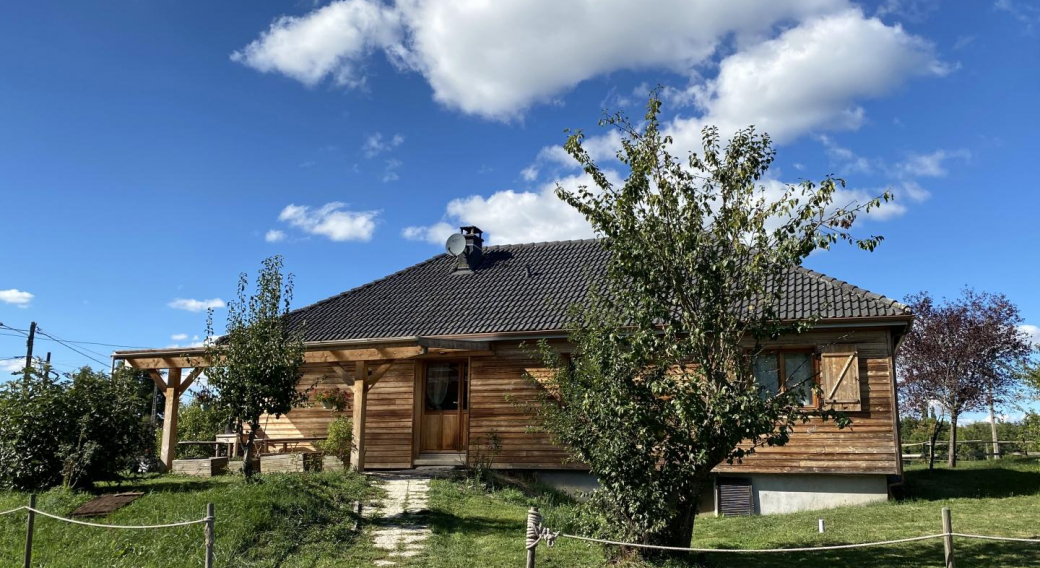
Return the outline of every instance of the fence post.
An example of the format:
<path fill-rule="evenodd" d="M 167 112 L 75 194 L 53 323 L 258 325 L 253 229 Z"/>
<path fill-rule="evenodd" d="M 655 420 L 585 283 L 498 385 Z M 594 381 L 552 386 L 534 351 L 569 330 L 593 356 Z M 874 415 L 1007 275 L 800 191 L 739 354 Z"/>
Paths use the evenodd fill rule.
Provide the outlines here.
<path fill-rule="evenodd" d="M 215 520 L 214 505 L 209 502 L 206 507 L 205 540 L 206 551 L 205 554 L 205 568 L 213 568 L 215 536 Z"/>
<path fill-rule="evenodd" d="M 537 507 L 531 507 L 528 514 L 526 535 L 526 539 L 525 543 L 527 552 L 526 568 L 535 568 L 535 557 L 538 541 L 538 533 L 542 518 Z"/>
<path fill-rule="evenodd" d="M 947 506 L 942 509 L 942 523 L 944 538 L 945 568 L 955 568 L 952 528 L 951 513 Z"/>
<path fill-rule="evenodd" d="M 34 531 L 34 522 L 35 514 L 34 510 L 36 507 L 36 494 L 30 495 L 29 506 L 27 521 L 27 528 L 26 541 L 24 553 L 24 568 L 30 568 L 31 564 L 33 535 Z"/>

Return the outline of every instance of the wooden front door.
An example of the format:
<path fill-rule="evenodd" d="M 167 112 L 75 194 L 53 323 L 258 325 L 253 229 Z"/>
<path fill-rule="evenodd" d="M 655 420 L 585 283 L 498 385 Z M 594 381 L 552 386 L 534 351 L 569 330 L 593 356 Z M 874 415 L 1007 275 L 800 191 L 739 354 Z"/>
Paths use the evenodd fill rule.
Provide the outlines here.
<path fill-rule="evenodd" d="M 463 361 L 430 361 L 423 366 L 422 413 L 420 439 L 420 452 L 459 452 L 464 450 L 467 441 L 468 423 L 468 366 Z"/>

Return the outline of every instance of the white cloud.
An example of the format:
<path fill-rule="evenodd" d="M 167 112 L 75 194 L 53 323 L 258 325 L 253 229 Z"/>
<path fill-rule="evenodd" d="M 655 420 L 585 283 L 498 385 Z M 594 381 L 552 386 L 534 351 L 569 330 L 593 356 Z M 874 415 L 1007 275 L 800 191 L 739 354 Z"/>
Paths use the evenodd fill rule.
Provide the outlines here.
<path fill-rule="evenodd" d="M 393 6 L 372 0 L 339 0 L 301 17 L 282 17 L 244 49 L 233 54 L 231 58 L 264 72 L 279 72 L 311 86 L 328 77 L 340 84 L 353 86 L 364 82 L 363 64 L 369 54 L 380 48 L 398 68 L 421 72 L 433 89 L 434 98 L 448 107 L 492 119 L 513 119 L 535 103 L 551 103 L 584 80 L 619 70 L 656 69 L 691 75 L 694 67 L 708 62 L 728 38 L 735 37 L 738 44 L 770 33 L 777 26 L 847 9 L 848 0 L 799 0 L 763 3 L 757 0 L 734 0 L 724 3 L 683 0 L 660 0 L 651 11 L 642 1 L 620 0 L 597 2 L 561 2 L 554 0 L 459 0 L 451 3 L 432 0 L 398 0 Z"/>
<path fill-rule="evenodd" d="M 523 180 L 530 182 L 536 181 L 540 170 L 536 164 L 532 164 L 527 167 L 521 170 L 520 174 Z"/>
<path fill-rule="evenodd" d="M 332 202 L 313 210 L 308 206 L 304 206 L 292 204 L 286 206 L 279 215 L 279 220 L 310 234 L 324 236 L 334 241 L 370 241 L 375 229 L 379 211 L 355 211 L 345 210 L 346 204 L 339 202 Z"/>
<path fill-rule="evenodd" d="M 1017 2 L 1013 0 L 997 0 L 994 5 L 995 9 L 1008 13 L 1015 19 L 1025 25 L 1026 34 L 1032 34 L 1036 25 L 1040 24 L 1040 7 L 1028 2 Z"/>
<path fill-rule="evenodd" d="M 233 53 L 231 59 L 263 72 L 279 72 L 312 87 L 327 77 L 332 77 L 337 84 L 349 87 L 364 86 L 364 59 L 377 48 L 391 54 L 402 52 L 401 41 L 402 31 L 399 12 L 378 2 L 366 0 L 346 0 L 331 3 L 300 17 L 283 16 L 274 21 L 266 32 L 242 49 Z"/>
<path fill-rule="evenodd" d="M 543 185 L 538 191 L 520 192 L 511 189 L 497 192 L 487 197 L 476 195 L 455 199 L 448 203 L 443 221 L 427 227 L 408 227 L 402 232 L 405 238 L 440 244 L 459 226 L 476 225 L 485 231 L 488 244 L 502 244 L 591 238 L 595 236 L 591 227 L 582 215 L 555 195 L 556 183 L 551 182 Z M 565 177 L 557 183 L 573 191 L 580 185 L 595 187 L 591 179 L 584 173 Z M 612 183 L 618 184 L 623 183 L 616 172 L 607 170 L 606 174 Z"/>
<path fill-rule="evenodd" d="M 281 242 L 287 239 L 287 235 L 284 231 L 273 229 L 268 231 L 265 235 L 265 241 L 270 243 Z"/>
<path fill-rule="evenodd" d="M 855 100 L 881 96 L 900 86 L 910 77 L 920 75 L 942 76 L 950 69 L 937 59 L 929 42 L 905 32 L 900 25 L 889 26 L 874 18 L 865 18 L 859 9 L 852 9 L 839 13 L 811 19 L 782 33 L 779 37 L 739 50 L 721 61 L 717 77 L 704 84 L 693 86 L 698 106 L 705 112 L 701 117 L 675 118 L 670 129 L 682 149 L 700 148 L 700 131 L 705 124 L 717 125 L 724 139 L 741 127 L 754 124 L 760 132 L 767 132 L 778 143 L 789 142 L 803 133 L 822 130 L 855 130 L 865 121 L 865 111 Z"/>
<path fill-rule="evenodd" d="M 972 155 L 965 149 L 949 151 L 941 149 L 928 154 L 912 154 L 903 162 L 896 166 L 901 174 L 920 177 L 944 177 L 948 172 L 944 165 L 944 161 L 954 158 L 968 160 Z"/>
<path fill-rule="evenodd" d="M 405 138 L 400 134 L 395 134 L 388 140 L 384 140 L 382 133 L 377 132 L 368 136 L 362 146 L 362 150 L 366 158 L 372 158 L 380 154 L 391 150 L 403 144 Z"/>
<path fill-rule="evenodd" d="M 403 164 L 400 160 L 394 159 L 388 159 L 385 163 L 384 173 L 381 180 L 385 183 L 395 181 L 401 178 L 397 172 Z"/>
<path fill-rule="evenodd" d="M 7 380 L 6 374 L 20 372 L 24 371 L 25 365 L 25 359 L 21 357 L 11 359 L 6 359 L 0 360 L 0 382 L 3 382 Z"/>
<path fill-rule="evenodd" d="M 203 300 L 178 298 L 168 303 L 168 307 L 175 309 L 183 310 L 191 312 L 198 312 L 209 309 L 217 309 L 225 307 L 225 303 L 222 299 L 216 298 Z"/>
<path fill-rule="evenodd" d="M 1029 324 L 1023 324 L 1018 326 L 1018 329 L 1023 336 L 1027 337 L 1031 344 L 1040 347 L 1040 326 Z"/>
<path fill-rule="evenodd" d="M 842 169 L 838 173 L 839 177 L 852 173 L 869 173 L 874 170 L 874 166 L 869 159 L 857 155 L 850 149 L 840 145 L 830 137 L 826 135 L 817 135 L 816 137 L 823 145 L 829 158 Z"/>
<path fill-rule="evenodd" d="M 189 338 L 188 334 L 184 333 L 177 333 L 179 334 L 175 334 L 171 335 L 171 340 L 174 341 L 183 341 Z"/>
<path fill-rule="evenodd" d="M 16 289 L 9 289 L 7 290 L 0 290 L 0 302 L 16 306 L 20 308 L 28 308 L 34 296 L 32 293 Z"/>

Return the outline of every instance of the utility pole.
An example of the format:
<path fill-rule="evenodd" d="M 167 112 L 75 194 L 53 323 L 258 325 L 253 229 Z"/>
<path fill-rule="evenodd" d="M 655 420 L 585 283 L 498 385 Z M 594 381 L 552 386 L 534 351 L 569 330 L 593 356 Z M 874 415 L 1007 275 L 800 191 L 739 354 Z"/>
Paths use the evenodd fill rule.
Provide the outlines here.
<path fill-rule="evenodd" d="M 51 352 L 47 352 L 45 362 L 43 368 L 43 377 L 48 383 L 50 379 L 49 374 L 50 372 Z"/>
<path fill-rule="evenodd" d="M 30 380 L 34 339 L 37 323 L 35 322 L 31 322 L 28 335 L 27 346 L 27 351 L 25 363 L 25 375 L 24 379 L 27 385 Z"/>

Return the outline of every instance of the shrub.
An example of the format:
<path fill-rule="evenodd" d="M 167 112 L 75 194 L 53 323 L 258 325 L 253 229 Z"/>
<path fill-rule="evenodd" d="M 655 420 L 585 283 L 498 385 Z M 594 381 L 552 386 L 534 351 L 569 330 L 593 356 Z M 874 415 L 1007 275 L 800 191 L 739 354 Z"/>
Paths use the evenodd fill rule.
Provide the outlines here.
<path fill-rule="evenodd" d="M 349 461 L 352 448 L 353 425 L 351 419 L 344 417 L 337 417 L 328 427 L 326 440 L 317 442 L 315 446 L 325 454 L 338 457 L 345 463 Z"/>
<path fill-rule="evenodd" d="M 225 432 L 230 422 L 228 414 L 220 405 L 214 403 L 215 394 L 203 387 L 196 392 L 188 404 L 181 407 L 178 416 L 178 437 L 183 440 L 204 441 L 215 440 L 217 435 Z M 214 453 L 214 446 L 187 445 L 177 447 L 177 458 L 199 458 L 212 457 Z"/>
<path fill-rule="evenodd" d="M 149 409 L 147 401 L 138 396 L 138 385 L 131 374 L 118 372 L 112 377 L 84 368 L 62 381 L 53 381 L 32 374 L 29 381 L 13 380 L 0 387 L 0 487 L 23 489 L 42 489 L 63 483 L 68 486 L 92 486 L 96 481 L 112 480 L 136 468 L 152 446 L 152 434 L 146 420 Z"/>
<path fill-rule="evenodd" d="M 495 474 L 492 468 L 496 459 L 502 448 L 501 439 L 497 432 L 492 432 L 478 439 L 471 456 L 469 471 L 472 482 L 490 489 L 494 489 L 495 481 Z"/>

